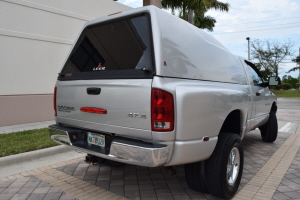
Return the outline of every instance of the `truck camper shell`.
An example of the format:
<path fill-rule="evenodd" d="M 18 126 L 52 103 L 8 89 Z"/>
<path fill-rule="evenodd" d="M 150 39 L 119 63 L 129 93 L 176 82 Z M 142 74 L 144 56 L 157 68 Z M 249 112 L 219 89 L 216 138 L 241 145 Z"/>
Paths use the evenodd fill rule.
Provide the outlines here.
<path fill-rule="evenodd" d="M 148 24 L 137 24 L 150 33 L 150 45 L 145 45 L 141 39 L 131 35 L 135 34 L 125 32 L 119 33 L 119 37 L 129 37 L 128 42 L 137 44 L 133 46 L 128 47 L 127 51 L 120 52 L 116 51 L 118 44 L 114 48 L 113 52 L 130 55 L 138 55 L 145 51 L 151 51 L 151 58 L 148 62 L 151 66 L 146 67 L 140 66 L 136 68 L 144 68 L 149 69 L 153 72 L 145 75 L 145 73 L 135 70 L 135 72 L 131 71 L 131 77 L 125 78 L 152 78 L 153 74 L 158 76 L 188 79 L 214 81 L 241 84 L 247 85 L 245 73 L 237 56 L 228 51 L 221 43 L 204 31 L 179 18 L 174 16 L 169 13 L 154 6 L 149 6 L 126 11 L 116 14 L 96 19 L 85 24 L 82 32 L 75 43 L 78 45 L 80 40 L 86 40 L 85 34 L 92 27 L 103 24 L 107 24 L 107 29 L 109 29 L 109 23 L 120 20 L 121 21 L 127 18 L 142 15 L 146 16 Z M 60 80 L 67 80 L 76 78 L 66 77 L 59 77 Z M 112 76 L 104 76 L 110 78 L 122 78 L 115 74 Z M 133 62 L 141 61 L 138 56 Z M 76 44 L 72 49 L 77 49 Z M 137 42 L 133 42 L 133 36 Z M 103 40 L 110 40 L 104 37 Z M 67 71 L 64 73 L 69 73 L 72 71 Z M 143 73 L 142 77 L 138 76 Z M 119 44 L 125 46 L 127 44 Z M 112 30 L 117 32 L 119 30 Z M 77 77 L 80 79 L 84 77 Z"/>

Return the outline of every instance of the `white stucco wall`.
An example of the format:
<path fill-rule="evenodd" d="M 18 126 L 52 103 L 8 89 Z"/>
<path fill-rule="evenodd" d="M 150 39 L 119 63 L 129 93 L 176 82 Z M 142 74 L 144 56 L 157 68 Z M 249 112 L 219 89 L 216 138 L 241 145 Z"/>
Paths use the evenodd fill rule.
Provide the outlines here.
<path fill-rule="evenodd" d="M 89 20 L 117 12 L 130 9 L 131 8 L 111 0 L 16 0 L 0 0 L 0 95 L 45 94 L 52 94 L 57 75 L 73 43 L 80 31 L 83 25 Z"/>

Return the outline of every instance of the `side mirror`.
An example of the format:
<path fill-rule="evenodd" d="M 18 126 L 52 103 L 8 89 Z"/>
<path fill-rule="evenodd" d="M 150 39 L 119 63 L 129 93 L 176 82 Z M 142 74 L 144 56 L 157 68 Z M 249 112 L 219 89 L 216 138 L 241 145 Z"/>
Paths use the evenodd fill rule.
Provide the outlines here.
<path fill-rule="evenodd" d="M 269 79 L 269 86 L 277 86 L 281 84 L 281 80 L 280 77 L 275 76 L 271 76 Z"/>

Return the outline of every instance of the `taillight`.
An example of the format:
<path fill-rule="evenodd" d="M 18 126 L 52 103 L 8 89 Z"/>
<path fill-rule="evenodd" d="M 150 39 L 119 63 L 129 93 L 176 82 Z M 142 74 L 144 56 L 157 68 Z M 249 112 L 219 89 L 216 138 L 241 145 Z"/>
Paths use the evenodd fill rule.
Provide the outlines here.
<path fill-rule="evenodd" d="M 55 87 L 54 92 L 54 98 L 53 96 L 54 100 L 53 98 L 54 111 L 54 115 L 57 116 L 57 110 L 56 101 L 57 87 Z"/>
<path fill-rule="evenodd" d="M 151 116 L 152 130 L 155 131 L 172 131 L 174 128 L 174 105 L 173 96 L 171 93 L 158 89 L 152 89 L 151 106 Z"/>

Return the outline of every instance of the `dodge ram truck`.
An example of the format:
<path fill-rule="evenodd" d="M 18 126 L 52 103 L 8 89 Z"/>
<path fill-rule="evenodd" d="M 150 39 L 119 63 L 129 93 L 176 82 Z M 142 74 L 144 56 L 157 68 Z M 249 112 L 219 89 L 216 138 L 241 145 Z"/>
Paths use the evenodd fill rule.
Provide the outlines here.
<path fill-rule="evenodd" d="M 54 91 L 55 124 L 49 126 L 49 132 L 52 140 L 93 156 L 122 163 L 151 167 L 180 165 L 185 164 L 185 175 L 188 184 L 192 189 L 228 199 L 233 197 L 237 190 L 242 176 L 244 158 L 242 140 L 247 132 L 259 128 L 261 132 L 262 140 L 266 142 L 274 142 L 277 136 L 276 97 L 267 87 L 280 84 L 280 77 L 270 77 L 268 82 L 264 82 L 255 65 L 243 58 L 233 54 L 212 36 L 183 20 L 153 6 L 147 6 L 99 18 L 86 23 L 71 50 L 58 76 Z"/>

